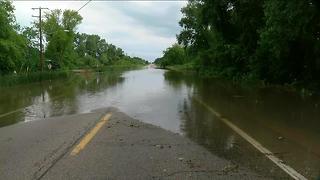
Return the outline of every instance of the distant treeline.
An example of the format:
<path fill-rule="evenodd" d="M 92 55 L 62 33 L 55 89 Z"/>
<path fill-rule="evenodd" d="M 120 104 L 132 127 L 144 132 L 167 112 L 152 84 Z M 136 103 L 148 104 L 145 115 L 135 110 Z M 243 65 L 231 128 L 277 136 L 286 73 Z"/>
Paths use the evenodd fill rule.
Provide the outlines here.
<path fill-rule="evenodd" d="M 60 10 L 59 9 L 46 12 L 43 21 L 42 26 L 45 46 L 44 51 L 46 69 L 50 63 L 52 69 L 60 69 L 64 70 L 76 68 L 93 68 L 111 65 L 129 65 L 145 64 L 148 62 L 140 58 L 127 56 L 122 49 L 106 42 L 106 40 L 96 35 L 81 34 L 76 31 L 78 25 L 82 22 L 82 18 L 78 12 L 71 10 Z M 0 0 L 0 75 L 14 73 L 12 72 L 20 73 L 31 72 L 39 70 L 39 35 L 38 31 L 39 25 L 36 20 L 31 27 L 20 27 L 16 22 L 14 12 L 14 8 L 12 4 L 9 0 Z"/>
<path fill-rule="evenodd" d="M 189 0 L 188 5 L 182 9 L 183 16 L 179 23 L 182 29 L 177 38 L 179 44 L 174 45 L 166 50 L 163 57 L 156 60 L 157 63 L 164 67 L 180 64 L 191 64 L 193 68 L 203 75 L 209 76 L 229 78 L 235 80 L 261 80 L 268 83 L 283 84 L 290 84 L 319 88 L 320 82 L 320 3 L 316 0 L 292 0 L 288 1 L 282 0 Z"/>

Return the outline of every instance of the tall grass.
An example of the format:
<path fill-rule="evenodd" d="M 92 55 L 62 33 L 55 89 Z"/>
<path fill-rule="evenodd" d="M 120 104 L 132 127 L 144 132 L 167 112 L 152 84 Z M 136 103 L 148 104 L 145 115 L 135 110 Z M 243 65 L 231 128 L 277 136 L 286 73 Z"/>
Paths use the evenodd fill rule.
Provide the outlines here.
<path fill-rule="evenodd" d="M 122 64 L 120 65 L 112 65 L 100 67 L 95 69 L 95 71 L 102 72 L 118 71 L 122 71 L 131 70 L 140 69 L 146 66 L 147 65 L 139 64 Z"/>
<path fill-rule="evenodd" d="M 195 68 L 193 63 L 188 63 L 184 64 L 178 65 L 167 66 L 165 69 L 176 71 L 185 73 L 187 72 L 191 73 L 191 72 L 195 73 L 196 72 L 196 68 Z"/>
<path fill-rule="evenodd" d="M 6 75 L 0 76 L 0 87 L 12 86 L 14 85 L 30 83 L 35 82 L 39 82 L 47 80 L 51 80 L 61 78 L 66 78 L 70 76 L 70 72 L 64 71 L 56 71 L 52 72 L 46 71 L 44 72 L 35 72 L 24 74 L 16 74 Z"/>

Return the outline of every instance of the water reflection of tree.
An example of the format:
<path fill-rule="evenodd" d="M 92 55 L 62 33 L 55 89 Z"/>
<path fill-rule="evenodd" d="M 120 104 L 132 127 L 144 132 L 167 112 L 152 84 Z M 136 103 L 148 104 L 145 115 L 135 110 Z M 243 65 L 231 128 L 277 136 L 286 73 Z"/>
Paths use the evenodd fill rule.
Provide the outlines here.
<path fill-rule="evenodd" d="M 165 72 L 165 79 L 167 84 L 175 88 L 180 88 L 184 85 L 188 87 L 194 87 L 194 91 L 188 91 L 189 95 L 180 106 L 184 106 L 177 109 L 183 109 L 183 112 L 180 114 L 182 123 L 181 128 L 184 134 L 191 139 L 200 144 L 204 146 L 213 152 L 223 154 L 233 148 L 234 138 L 233 133 L 223 124 L 218 120 L 198 103 L 194 98 L 202 98 L 198 95 L 204 96 L 212 94 L 205 92 L 201 92 L 203 87 L 207 83 L 205 79 L 199 79 L 192 75 L 181 75 L 180 73 L 172 72 Z"/>
<path fill-rule="evenodd" d="M 1 107 L 0 110 L 0 114 L 4 114 L 9 112 L 9 113 L 20 109 L 24 107 L 28 106 L 33 103 L 34 99 L 34 97 L 40 97 L 44 90 L 41 87 L 40 83 L 30 83 L 32 84 L 24 85 L 19 85 L 11 87 L 2 88 L 1 90 L 0 99 L 0 103 Z M 3 126 L 15 123 L 19 121 L 23 120 L 23 110 L 21 110 L 4 117 L 0 118 L 0 126 Z"/>
<path fill-rule="evenodd" d="M 67 84 L 66 82 L 63 86 L 53 87 L 50 92 L 51 96 L 56 97 L 52 100 L 50 109 L 50 115 L 54 115 L 73 114 L 78 112 L 79 106 L 78 97 L 82 95 L 89 94 L 93 94 L 98 93 L 106 89 L 114 86 L 119 83 L 123 83 L 123 78 L 121 78 L 119 73 L 95 73 L 92 72 L 84 74 L 78 74 L 69 79 Z"/>
<path fill-rule="evenodd" d="M 120 83 L 122 83 L 124 82 L 124 78 L 121 76 L 122 72 L 120 71 L 111 71 L 113 72 L 103 73 L 97 73 L 93 74 L 90 76 L 86 76 L 83 81 L 79 84 L 79 87 L 82 92 L 95 93 L 103 91 L 107 88 L 112 87 Z"/>
<path fill-rule="evenodd" d="M 259 131 L 256 126 L 259 124 L 265 124 L 269 126 L 277 127 L 278 131 L 284 131 L 284 128 L 295 128 L 310 133 L 317 137 L 320 137 L 318 129 L 320 123 L 319 119 L 320 115 L 320 102 L 319 98 L 315 97 L 304 99 L 297 94 L 292 93 L 274 88 L 252 88 L 248 87 L 244 88 L 241 86 L 236 85 L 231 82 L 215 79 L 209 79 L 193 77 L 185 77 L 178 73 L 166 73 L 165 78 L 170 85 L 176 87 L 186 84 L 190 87 L 193 86 L 193 90 L 197 97 L 203 100 L 217 111 L 235 121 L 241 122 L 242 127 L 249 131 Z"/>
<path fill-rule="evenodd" d="M 320 135 L 318 129 L 320 122 L 319 99 L 315 98 L 302 98 L 296 94 L 273 88 L 266 88 L 262 89 L 256 88 L 243 88 L 229 82 L 213 79 L 190 78 L 194 80 L 191 80 L 183 76 L 167 74 L 165 79 L 170 86 L 180 87 L 186 83 L 190 83 L 194 90 L 185 101 L 183 106 L 184 112 L 181 116 L 183 130 L 187 136 L 211 150 L 215 153 L 225 156 L 231 155 L 235 156 L 237 152 L 234 145 L 238 143 L 233 133 L 201 106 L 195 99 L 199 99 L 203 101 L 218 112 L 229 119 L 239 127 L 252 136 L 267 147 L 273 148 L 278 146 L 283 152 L 289 152 L 302 163 L 298 164 L 303 169 L 309 168 L 310 172 L 319 167 L 319 163 L 310 158 L 314 158 L 318 159 L 314 154 L 319 155 L 320 151 L 320 146 L 319 141 Z M 284 146 L 280 145 L 277 139 L 279 135 L 287 138 L 292 143 L 288 143 Z M 225 153 L 231 151 L 233 153 Z M 286 159 L 289 161 L 293 159 Z"/>
<path fill-rule="evenodd" d="M 31 114 L 40 115 L 36 118 L 41 118 L 51 116 L 67 114 L 71 114 L 78 111 L 78 96 L 87 93 L 94 93 L 102 91 L 119 83 L 121 83 L 125 80 L 120 76 L 122 72 L 114 72 L 110 73 L 98 73 L 100 74 L 92 73 L 88 76 L 78 75 L 72 75 L 68 78 L 64 79 L 59 79 L 51 81 L 45 81 L 38 83 L 33 83 L 15 86 L 8 88 L 1 88 L 0 101 L 0 115 L 14 111 L 18 111 L 0 118 L 0 127 L 4 126 L 25 120 L 26 116 Z"/>
<path fill-rule="evenodd" d="M 185 106 L 184 113 L 181 117 L 183 120 L 183 129 L 187 137 L 192 139 L 202 145 L 214 152 L 217 153 L 225 154 L 225 152 L 230 150 L 233 146 L 234 141 L 232 141 L 233 137 L 233 133 L 220 121 L 214 116 L 207 111 L 192 97 L 190 97 L 189 104 Z"/>
<path fill-rule="evenodd" d="M 165 83 L 169 84 L 167 85 L 176 89 L 180 89 L 182 85 L 184 85 L 188 87 L 192 87 L 192 86 L 194 82 L 194 75 L 192 74 L 183 74 L 179 72 L 171 71 L 167 71 L 164 73 Z"/>

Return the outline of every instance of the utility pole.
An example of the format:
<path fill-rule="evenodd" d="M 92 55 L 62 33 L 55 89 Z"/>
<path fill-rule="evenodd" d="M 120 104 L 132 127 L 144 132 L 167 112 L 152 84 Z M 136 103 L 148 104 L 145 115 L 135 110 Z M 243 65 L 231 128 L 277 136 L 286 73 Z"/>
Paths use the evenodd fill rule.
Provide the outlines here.
<path fill-rule="evenodd" d="M 39 16 L 33 16 L 31 17 L 35 17 L 39 18 L 39 39 L 40 43 L 39 52 L 39 60 L 41 71 L 43 71 L 44 67 L 44 62 L 43 51 L 42 36 L 42 10 L 45 9 L 49 9 L 47 8 L 37 7 L 39 8 L 32 8 L 32 10 L 39 10 Z"/>

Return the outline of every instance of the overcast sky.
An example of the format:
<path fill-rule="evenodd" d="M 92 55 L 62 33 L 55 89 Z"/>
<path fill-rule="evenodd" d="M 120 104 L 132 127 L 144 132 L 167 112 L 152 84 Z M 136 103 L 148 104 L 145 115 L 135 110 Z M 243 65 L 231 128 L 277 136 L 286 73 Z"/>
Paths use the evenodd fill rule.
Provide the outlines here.
<path fill-rule="evenodd" d="M 148 1 L 92 1 L 79 12 L 83 18 L 82 24 L 78 27 L 78 31 L 90 34 L 97 34 L 106 39 L 108 43 L 111 43 L 122 48 L 128 55 L 141 57 L 151 61 L 162 55 L 162 51 L 171 45 L 176 42 L 176 35 L 181 31 L 178 22 L 182 15 L 180 11 L 181 8 L 186 5 L 187 1 L 158 1 L 154 2 Z M 77 10 L 87 2 L 85 1 L 69 1 L 65 2 L 59 1 L 14 1 L 13 3 L 16 9 L 15 14 L 16 14 L 17 22 L 23 26 L 28 26 L 34 19 L 31 15 L 37 15 L 38 12 L 30 9 L 33 7 L 47 7 L 50 9 L 70 9 Z"/>

